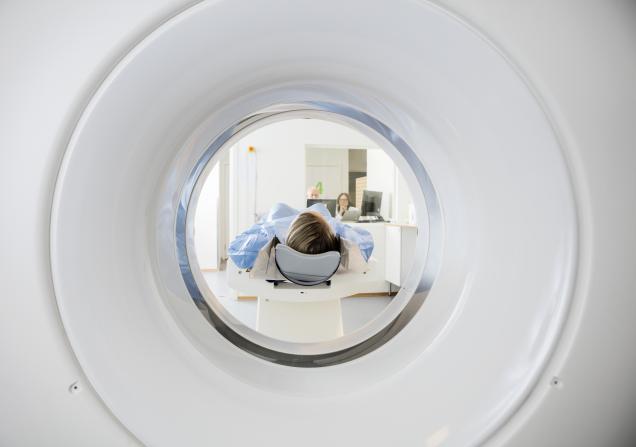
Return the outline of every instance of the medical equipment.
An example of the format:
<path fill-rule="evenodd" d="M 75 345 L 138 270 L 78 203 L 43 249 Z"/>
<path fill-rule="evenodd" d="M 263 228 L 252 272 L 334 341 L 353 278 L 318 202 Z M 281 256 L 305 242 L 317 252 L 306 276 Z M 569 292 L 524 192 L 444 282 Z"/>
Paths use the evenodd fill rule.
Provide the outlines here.
<path fill-rule="evenodd" d="M 3 217 L 2 407 L 1 445 L 210 445 L 297 445 L 416 445 L 438 446 L 631 445 L 635 439 L 634 274 L 636 202 L 634 101 L 636 21 L 631 2 L 499 1 L 242 1 L 194 2 L 166 0 L 131 2 L 71 2 L 62 9 L 55 2 L 3 3 L 0 32 L 3 40 L 1 82 Z M 369 132 L 398 164 L 413 192 L 419 227 L 415 265 L 383 314 L 360 331 L 329 342 L 288 344 L 251 333 L 211 306 L 208 322 L 192 301 L 203 294 L 195 259 L 187 256 L 191 235 L 187 211 L 196 195 L 197 180 L 220 146 L 263 122 L 300 117 L 331 119 Z"/>
<path fill-rule="evenodd" d="M 276 272 L 272 273 L 268 265 L 265 272 L 256 272 L 238 268 L 233 262 L 229 261 L 226 275 L 229 286 L 239 294 L 258 297 L 256 330 L 271 337 L 293 342 L 309 342 L 313 343 L 334 339 L 343 335 L 342 311 L 340 299 L 365 291 L 375 283 L 370 273 L 377 262 L 372 258 L 369 263 L 369 268 L 355 270 L 339 269 L 342 254 L 334 251 L 316 255 L 309 255 L 298 252 L 283 244 L 272 244 L 275 261 Z M 270 259 L 265 265 L 273 263 Z"/>
<path fill-rule="evenodd" d="M 337 251 L 332 251 L 320 254 L 311 255 L 298 252 L 283 244 L 278 244 L 275 248 L 275 261 L 279 270 L 284 277 L 295 284 L 303 286 L 314 286 L 323 283 L 329 284 L 329 280 L 333 274 L 335 274 L 340 264 L 341 254 Z"/>

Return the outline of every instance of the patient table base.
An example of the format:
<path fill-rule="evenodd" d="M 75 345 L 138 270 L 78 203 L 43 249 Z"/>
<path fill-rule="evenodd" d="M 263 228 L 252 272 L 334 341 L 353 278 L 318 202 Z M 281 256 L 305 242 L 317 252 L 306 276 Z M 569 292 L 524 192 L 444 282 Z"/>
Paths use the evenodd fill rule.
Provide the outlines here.
<path fill-rule="evenodd" d="M 271 337 L 294 342 L 317 342 L 329 340 L 342 336 L 343 332 L 341 305 L 341 299 L 334 299 L 325 301 L 303 302 L 277 301 L 259 297 L 257 305 L 257 316 L 256 327 L 259 332 Z"/>

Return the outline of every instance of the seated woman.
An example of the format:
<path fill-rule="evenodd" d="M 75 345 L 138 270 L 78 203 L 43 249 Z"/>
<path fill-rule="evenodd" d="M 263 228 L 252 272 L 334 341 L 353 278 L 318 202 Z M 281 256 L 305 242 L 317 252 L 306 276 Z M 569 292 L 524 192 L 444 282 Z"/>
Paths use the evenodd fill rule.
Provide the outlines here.
<path fill-rule="evenodd" d="M 318 203 L 301 212 L 294 209 L 285 204 L 280 203 L 273 206 L 268 214 L 264 219 L 237 236 L 231 243 L 228 249 L 228 253 L 231 259 L 237 267 L 245 269 L 252 268 L 257 257 L 262 249 L 276 237 L 281 242 L 302 253 L 317 254 L 333 250 L 337 245 L 335 235 L 339 235 L 344 247 L 359 249 L 361 256 L 366 263 L 373 252 L 373 239 L 370 233 L 362 228 L 346 225 L 332 217 L 324 204 Z"/>
<path fill-rule="evenodd" d="M 348 193 L 343 192 L 337 196 L 336 213 L 335 218 L 339 220 L 355 220 L 354 217 L 357 219 L 360 215 L 360 210 L 354 207 L 350 206 L 350 198 Z"/>

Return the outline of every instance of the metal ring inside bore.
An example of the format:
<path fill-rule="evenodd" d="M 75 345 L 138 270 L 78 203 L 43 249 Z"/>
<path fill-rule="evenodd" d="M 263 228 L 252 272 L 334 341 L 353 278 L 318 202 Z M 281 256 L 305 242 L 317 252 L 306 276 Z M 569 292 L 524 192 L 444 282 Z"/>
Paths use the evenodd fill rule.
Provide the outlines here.
<path fill-rule="evenodd" d="M 181 275 L 193 301 L 213 327 L 231 343 L 257 357 L 278 364 L 300 367 L 317 367 L 333 365 L 349 361 L 364 355 L 380 347 L 398 333 L 413 317 L 427 296 L 439 267 L 442 244 L 441 237 L 442 224 L 441 213 L 436 193 L 429 176 L 413 150 L 401 137 L 381 122 L 364 112 L 339 104 L 312 101 L 281 105 L 269 108 L 249 116 L 227 129 L 211 143 L 194 166 L 182 189 L 176 215 L 175 236 L 176 248 Z M 424 198 L 428 220 L 429 235 L 426 260 L 419 280 L 411 298 L 397 316 L 365 340 L 340 350 L 335 342 L 321 342 L 327 352 L 307 355 L 304 346 L 313 344 L 277 341 L 278 349 L 267 347 L 273 339 L 255 331 L 247 337 L 241 334 L 222 319 L 219 315 L 205 299 L 193 273 L 188 255 L 189 238 L 188 231 L 188 215 L 197 183 L 209 162 L 216 153 L 238 134 L 266 119 L 292 112 L 314 112 L 346 119 L 362 126 L 393 145 L 411 168 Z"/>

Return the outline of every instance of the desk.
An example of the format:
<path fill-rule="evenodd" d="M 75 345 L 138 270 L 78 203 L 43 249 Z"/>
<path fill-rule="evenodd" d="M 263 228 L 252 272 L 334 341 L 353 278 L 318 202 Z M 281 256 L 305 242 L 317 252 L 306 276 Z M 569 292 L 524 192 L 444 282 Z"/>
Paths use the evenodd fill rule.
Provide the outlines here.
<path fill-rule="evenodd" d="M 386 222 L 369 223 L 349 222 L 342 222 L 353 227 L 360 227 L 370 232 L 373 238 L 374 243 L 374 247 L 371 258 L 375 261 L 373 267 L 367 276 L 364 288 L 358 292 L 362 294 L 369 293 L 367 294 L 389 293 L 389 284 L 385 278 L 386 260 Z"/>
<path fill-rule="evenodd" d="M 378 268 L 371 271 L 368 279 L 369 283 L 365 285 L 364 292 L 368 293 L 389 292 L 389 282 L 400 287 L 413 264 L 415 245 L 419 228 L 413 224 L 385 222 L 367 223 L 345 222 L 350 225 L 363 228 L 372 234 L 374 241 L 374 249 L 371 257 L 377 262 Z"/>

